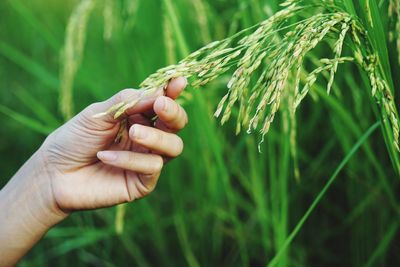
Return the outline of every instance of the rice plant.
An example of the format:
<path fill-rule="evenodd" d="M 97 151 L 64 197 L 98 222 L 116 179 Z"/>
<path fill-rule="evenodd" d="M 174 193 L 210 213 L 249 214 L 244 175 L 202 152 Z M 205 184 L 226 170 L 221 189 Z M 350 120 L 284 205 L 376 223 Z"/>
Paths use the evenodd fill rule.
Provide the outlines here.
<path fill-rule="evenodd" d="M 131 87 L 143 80 L 140 87 L 146 89 L 142 96 L 162 90 L 171 78 L 186 75 L 191 85 L 185 93 L 183 103 L 190 117 L 189 126 L 181 133 L 186 149 L 181 158 L 168 164 L 156 192 L 146 199 L 112 209 L 78 213 L 48 233 L 44 239 L 22 262 L 20 266 L 131 266 L 362 266 L 397 266 L 400 261 L 396 248 L 399 228 L 399 173 L 397 95 L 399 63 L 399 0 L 393 0 L 305 0 L 301 1 L 221 0 L 163 0 L 73 1 L 54 4 L 46 0 L 0 2 L 0 17 L 8 24 L 0 30 L 0 85 L 10 90 L 0 90 L 0 113 L 12 118 L 2 120 L 0 150 L 8 155 L 0 161 L 4 182 L 40 144 L 44 137 L 79 110 L 90 103 L 107 98 L 122 88 Z M 141 99 L 128 99 L 107 112 L 123 119 L 124 111 Z M 61 99 L 57 105 L 54 100 L 58 95 Z M 63 14 L 62 24 L 57 14 Z"/>
<path fill-rule="evenodd" d="M 282 95 L 292 87 L 296 88 L 287 94 L 293 94 L 293 101 L 290 106 L 294 113 L 322 72 L 329 73 L 326 91 L 330 93 L 339 64 L 354 62 L 368 75 L 372 96 L 381 108 L 381 115 L 385 126 L 384 133 L 388 138 L 388 146 L 394 147 L 396 151 L 390 150 L 394 159 L 394 165 L 400 172 L 397 152 L 399 152 L 399 126 L 398 113 L 394 100 L 392 87 L 382 71 L 383 63 L 370 40 L 367 30 L 359 18 L 346 12 L 332 1 L 318 1 L 288 0 L 280 5 L 284 8 L 268 19 L 223 40 L 213 42 L 194 52 L 178 63 L 159 70 L 141 83 L 140 87 L 146 90 L 142 95 L 147 95 L 166 86 L 170 79 L 182 76 L 192 79 L 191 85 L 194 87 L 203 86 L 216 79 L 229 70 L 234 69 L 234 73 L 227 85 L 228 91 L 219 104 L 214 116 L 221 117 L 222 125 L 231 117 L 232 109 L 238 101 L 239 109 L 236 130 L 237 135 L 244 126 L 248 133 L 258 129 L 263 140 L 271 125 L 280 106 Z M 309 53 L 329 36 L 332 58 L 321 58 L 318 65 L 308 75 L 302 88 L 300 86 L 300 78 Z M 115 112 L 114 118 L 120 117 L 128 108 L 133 107 L 141 98 L 128 100 L 113 107 L 103 114 Z M 351 42 L 351 54 L 343 57 L 343 48 L 347 37 Z M 389 15 L 399 10 L 397 0 L 389 6 Z M 366 1 L 368 23 L 373 27 L 369 2 Z M 292 17 L 303 18 L 292 23 Z M 317 15 L 309 15 L 310 9 Z M 295 83 L 288 83 L 292 78 Z M 397 31 L 391 34 L 397 36 Z"/>

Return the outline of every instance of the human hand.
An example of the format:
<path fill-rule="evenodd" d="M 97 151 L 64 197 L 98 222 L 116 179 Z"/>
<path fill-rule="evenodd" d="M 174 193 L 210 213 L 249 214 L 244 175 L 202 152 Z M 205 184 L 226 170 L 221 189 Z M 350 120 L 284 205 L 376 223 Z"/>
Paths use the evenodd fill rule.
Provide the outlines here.
<path fill-rule="evenodd" d="M 7 256 L 0 258 L 0 266 L 13 266 L 50 228 L 64 219 L 73 211 L 107 207 L 144 197 L 154 190 L 164 162 L 179 155 L 183 148 L 183 142 L 175 133 L 187 124 L 187 116 L 183 108 L 173 100 L 179 95 L 186 85 L 186 79 L 180 78 L 171 81 L 166 90 L 166 96 L 162 96 L 163 91 L 161 87 L 157 94 L 145 97 L 125 113 L 129 121 L 123 132 L 122 139 L 118 144 L 113 142 L 119 130 L 122 120 L 115 120 L 111 115 L 96 119 L 94 115 L 109 109 L 113 105 L 128 99 L 133 100 L 144 91 L 138 90 L 126 89 L 104 102 L 92 104 L 50 135 L 39 149 L 18 171 L 5 187 L 0 190 L 0 252 Z M 148 118 L 159 116 L 154 125 Z"/>
<path fill-rule="evenodd" d="M 122 120 L 115 120 L 111 115 L 99 118 L 94 118 L 95 114 L 100 113 L 123 100 L 140 96 L 141 90 L 126 89 L 104 102 L 92 104 L 48 137 L 41 149 L 40 157 L 46 164 L 46 178 L 51 189 L 43 192 L 51 192 L 52 196 L 46 196 L 45 199 L 52 199 L 57 207 L 63 212 L 67 214 L 72 211 L 107 207 L 141 198 L 153 191 L 157 183 L 164 161 L 177 156 L 182 152 L 183 142 L 175 133 L 187 124 L 187 116 L 183 108 L 173 101 L 186 86 L 186 81 L 183 77 L 171 81 L 166 90 L 166 96 L 162 96 L 163 90 L 159 90 L 157 95 L 146 97 L 126 112 L 128 119 L 128 124 L 119 143 L 113 143 L 120 126 Z M 153 127 L 151 122 L 148 118 L 155 115 L 159 116 Z"/>

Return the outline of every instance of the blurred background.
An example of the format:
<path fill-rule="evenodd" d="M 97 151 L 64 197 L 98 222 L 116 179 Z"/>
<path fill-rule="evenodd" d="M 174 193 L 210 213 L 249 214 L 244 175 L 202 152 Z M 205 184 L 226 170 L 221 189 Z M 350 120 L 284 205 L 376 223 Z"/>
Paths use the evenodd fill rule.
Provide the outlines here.
<path fill-rule="evenodd" d="M 399 179 L 394 173 L 379 129 L 370 136 L 356 153 L 351 152 L 352 147 L 377 119 L 369 103 L 368 89 L 354 66 L 347 65 L 339 69 L 332 97 L 328 97 L 324 90 L 325 81 L 319 81 L 313 88 L 313 97 L 307 98 L 296 115 L 297 122 L 296 157 L 293 156 L 285 111 L 279 114 L 258 153 L 259 135 L 234 135 L 234 122 L 221 126 L 213 116 L 216 106 L 225 92 L 229 74 L 201 89 L 189 88 L 181 100 L 189 114 L 190 122 L 181 135 L 185 143 L 185 153 L 166 167 L 155 192 L 145 199 L 115 208 L 77 213 L 50 231 L 36 247 L 25 257 L 19 266 L 178 266 L 266 266 L 281 248 L 294 228 L 298 226 L 299 232 L 280 256 L 277 266 L 396 266 L 400 265 L 399 220 Z M 280 1 L 267 0 L 97 0 L 89 14 L 81 63 L 73 80 L 73 111 L 77 113 L 92 102 L 104 100 L 124 88 L 137 87 L 141 81 L 159 68 L 173 63 L 213 40 L 221 39 L 271 16 L 279 7 Z M 69 19 L 80 1 L 6 0 L 0 2 L 0 183 L 1 188 L 41 144 L 46 136 L 66 120 L 60 110 L 61 71 L 65 60 L 62 53 Z M 298 223 L 328 180 L 339 169 L 336 180 L 304 223 Z M 339 164 L 349 154 L 351 159 L 342 170 Z M 316 52 L 324 56 L 324 49 Z M 297 169 L 301 176 L 294 175 Z"/>

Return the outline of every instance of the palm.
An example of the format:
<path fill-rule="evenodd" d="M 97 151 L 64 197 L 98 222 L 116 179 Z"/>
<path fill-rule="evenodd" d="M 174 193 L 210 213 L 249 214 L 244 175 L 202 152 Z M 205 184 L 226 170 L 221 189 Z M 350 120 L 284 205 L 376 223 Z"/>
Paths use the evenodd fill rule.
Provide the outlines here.
<path fill-rule="evenodd" d="M 172 99 L 177 97 L 185 86 L 185 80 L 179 79 L 170 83 L 166 91 L 171 98 L 158 95 L 140 102 L 134 107 L 127 111 L 129 124 L 124 130 L 121 141 L 117 143 L 114 142 L 119 130 L 121 122 L 110 117 L 97 119 L 92 116 L 107 109 L 123 99 L 132 99 L 140 91 L 130 90 L 124 90 L 105 102 L 97 103 L 90 106 L 50 135 L 45 144 L 43 159 L 46 163 L 50 188 L 56 203 L 63 211 L 101 208 L 135 200 L 143 197 L 152 191 L 156 185 L 163 163 L 163 157 L 176 157 L 182 152 L 183 146 L 182 140 L 173 133 L 183 128 L 188 120 L 185 111 Z M 144 114 L 156 114 L 159 118 L 156 122 L 156 127 L 149 127 L 149 121 Z M 115 155 L 111 159 L 105 155 Z M 97 152 L 103 152 L 102 156 Z"/>
<path fill-rule="evenodd" d="M 142 183 L 142 174 L 135 172 L 122 169 L 107 165 L 97 159 L 96 152 L 107 148 L 113 150 L 125 150 L 145 152 L 143 148 L 133 143 L 128 137 L 128 130 L 125 129 L 120 142 L 116 144 L 113 144 L 119 128 L 119 123 L 107 130 L 88 129 L 88 125 L 80 121 L 73 121 L 76 131 L 63 133 L 54 136 L 59 139 L 68 141 L 62 143 L 58 141 L 54 142 L 63 144 L 55 149 L 62 152 L 63 157 L 58 157 L 58 161 L 54 166 L 58 172 L 65 173 L 52 181 L 53 189 L 55 193 L 57 203 L 62 209 L 69 210 L 92 209 L 111 206 L 121 203 L 144 197 L 149 191 L 145 184 Z M 63 138 L 64 133 L 71 137 L 67 139 Z"/>

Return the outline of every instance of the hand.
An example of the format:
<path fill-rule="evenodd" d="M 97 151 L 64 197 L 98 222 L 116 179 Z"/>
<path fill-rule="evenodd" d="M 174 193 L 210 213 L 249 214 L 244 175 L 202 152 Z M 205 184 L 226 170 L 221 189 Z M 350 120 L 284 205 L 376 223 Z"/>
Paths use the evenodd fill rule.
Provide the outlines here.
<path fill-rule="evenodd" d="M 57 130 L 46 140 L 41 154 L 46 165 L 46 170 L 54 202 L 61 211 L 67 213 L 74 210 L 92 209 L 106 207 L 142 198 L 154 190 L 164 162 L 179 155 L 183 149 L 183 142 L 175 133 L 187 124 L 187 116 L 183 108 L 173 101 L 186 86 L 186 79 L 179 78 L 171 81 L 166 90 L 166 96 L 161 96 L 163 89 L 158 90 L 158 95 L 145 98 L 126 112 L 128 119 L 128 124 L 119 143 L 113 143 L 120 127 L 121 121 L 113 119 L 112 115 L 101 118 L 93 118 L 95 114 L 102 112 L 123 100 L 137 98 L 143 91 L 127 89 L 120 92 L 105 102 L 93 104 Z M 149 119 L 155 115 L 159 116 L 153 126 Z"/>
<path fill-rule="evenodd" d="M 126 111 L 127 125 L 124 129 L 120 143 L 113 143 L 120 128 L 121 120 L 115 120 L 111 115 L 101 118 L 94 118 L 95 114 L 103 112 L 119 102 L 137 98 L 144 91 L 128 89 L 121 91 L 107 101 L 91 105 L 49 136 L 41 147 L 19 170 L 0 192 L 0 250 L 3 254 L 0 258 L 0 266 L 12 266 L 53 226 L 65 218 L 71 211 L 106 207 L 134 200 L 145 196 L 154 190 L 164 162 L 179 155 L 183 148 L 183 142 L 175 133 L 187 124 L 187 114 L 174 100 L 186 86 L 186 79 L 180 78 L 171 81 L 166 90 L 166 96 L 162 96 L 162 88 L 156 94 L 143 99 L 132 108 Z M 154 124 L 147 118 L 158 117 Z"/>

